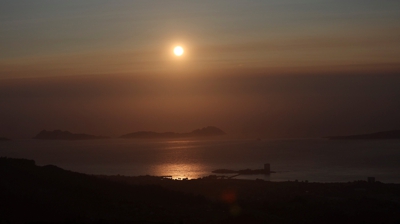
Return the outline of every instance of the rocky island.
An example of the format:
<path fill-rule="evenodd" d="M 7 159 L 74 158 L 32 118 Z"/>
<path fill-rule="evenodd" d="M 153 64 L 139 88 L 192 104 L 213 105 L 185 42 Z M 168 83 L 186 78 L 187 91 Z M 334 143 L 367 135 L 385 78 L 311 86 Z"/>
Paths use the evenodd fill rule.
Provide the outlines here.
<path fill-rule="evenodd" d="M 34 137 L 34 139 L 53 140 L 82 140 L 101 139 L 105 139 L 110 137 L 101 136 L 98 136 L 86 134 L 78 134 L 72 133 L 68 131 L 64 131 L 58 130 L 50 131 L 42 130 L 41 132 Z"/>
<path fill-rule="evenodd" d="M 236 174 L 232 176 L 229 178 L 234 177 L 241 175 L 253 175 L 260 174 L 269 175 L 272 173 L 276 173 L 275 171 L 271 171 L 271 167 L 269 163 L 264 164 L 264 169 L 245 169 L 239 170 L 223 169 L 219 169 L 212 171 L 212 173 L 221 174 Z"/>
<path fill-rule="evenodd" d="M 328 139 L 333 140 L 377 140 L 382 139 L 380 140 L 387 139 L 400 139 L 400 130 L 393 130 L 389 131 L 386 131 L 373 133 L 367 134 L 356 135 L 340 136 L 335 136 L 327 137 Z"/>
<path fill-rule="evenodd" d="M 143 131 L 131 133 L 124 135 L 123 135 L 119 138 L 132 139 L 145 139 L 176 138 L 192 138 L 205 137 L 209 137 L 225 135 L 226 133 L 220 129 L 216 127 L 212 126 L 210 126 L 203 128 L 194 130 L 194 131 L 187 133 L 164 132 L 163 133 L 148 131 Z"/>

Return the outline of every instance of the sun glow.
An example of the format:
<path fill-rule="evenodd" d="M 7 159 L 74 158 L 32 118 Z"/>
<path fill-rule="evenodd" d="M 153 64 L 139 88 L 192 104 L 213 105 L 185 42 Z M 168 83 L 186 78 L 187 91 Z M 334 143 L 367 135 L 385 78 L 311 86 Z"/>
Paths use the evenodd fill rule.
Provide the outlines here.
<path fill-rule="evenodd" d="M 177 56 L 182 56 L 184 52 L 184 49 L 180 46 L 176 46 L 174 49 L 174 54 Z"/>

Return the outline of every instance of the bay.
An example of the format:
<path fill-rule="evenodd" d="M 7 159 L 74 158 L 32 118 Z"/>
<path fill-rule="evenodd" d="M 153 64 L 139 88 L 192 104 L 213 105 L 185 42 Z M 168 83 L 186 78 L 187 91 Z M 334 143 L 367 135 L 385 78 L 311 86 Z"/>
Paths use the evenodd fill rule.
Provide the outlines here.
<path fill-rule="evenodd" d="M 261 141 L 249 140 L 140 140 L 115 139 L 74 141 L 50 140 L 28 140 L 15 140 L 0 143 L 0 156 L 5 157 L 33 159 L 39 165 L 52 164 L 68 170 L 90 174 L 118 175 L 136 176 L 140 175 L 171 176 L 175 179 L 184 178 L 194 179 L 210 175 L 212 170 L 219 169 L 262 169 L 265 163 L 271 163 L 271 170 L 278 172 L 270 175 L 252 175 L 235 177 L 245 179 L 254 179 L 258 178 L 273 181 L 281 181 L 294 180 L 316 182 L 344 182 L 358 180 L 365 180 L 370 176 L 375 177 L 377 181 L 388 183 L 400 183 L 400 140 L 360 141 L 335 141 L 323 139 L 300 139 L 266 140 Z"/>

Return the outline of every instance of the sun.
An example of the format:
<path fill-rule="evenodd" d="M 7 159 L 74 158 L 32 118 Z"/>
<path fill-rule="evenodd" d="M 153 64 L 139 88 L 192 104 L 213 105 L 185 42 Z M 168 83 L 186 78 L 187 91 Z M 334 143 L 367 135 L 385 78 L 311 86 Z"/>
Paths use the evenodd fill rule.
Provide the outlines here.
<path fill-rule="evenodd" d="M 174 54 L 179 57 L 180 56 L 182 56 L 184 52 L 184 49 L 180 46 L 176 46 L 174 49 Z"/>

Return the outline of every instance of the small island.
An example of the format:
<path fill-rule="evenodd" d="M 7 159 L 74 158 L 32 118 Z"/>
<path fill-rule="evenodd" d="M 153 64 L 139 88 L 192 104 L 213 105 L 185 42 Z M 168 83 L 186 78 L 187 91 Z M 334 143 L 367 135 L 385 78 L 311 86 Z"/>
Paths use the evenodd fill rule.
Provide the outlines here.
<path fill-rule="evenodd" d="M 394 139 L 400 139 L 400 130 L 393 130 L 389 131 L 386 131 L 373 133 L 367 134 L 356 135 L 340 136 L 335 136 L 327 137 L 328 139 L 333 140 L 375 140 Z"/>
<path fill-rule="evenodd" d="M 247 169 L 239 170 L 223 169 L 219 169 L 212 171 L 212 173 L 223 174 L 235 174 L 233 177 L 241 175 L 256 175 L 260 174 L 269 175 L 272 173 L 276 173 L 275 171 L 271 171 L 271 167 L 269 163 L 264 164 L 264 169 Z"/>
<path fill-rule="evenodd" d="M 212 173 L 223 174 L 232 174 L 249 175 L 253 175 L 264 174 L 268 175 L 272 173 L 276 173 L 273 171 L 268 171 L 268 172 L 263 169 L 248 169 L 238 170 L 222 169 L 219 169 L 212 171 Z"/>
<path fill-rule="evenodd" d="M 226 133 L 220 129 L 216 127 L 212 126 L 210 126 L 203 128 L 194 130 L 194 131 L 187 133 L 183 133 L 167 132 L 161 133 L 149 131 L 143 131 L 126 134 L 127 135 L 123 135 L 119 138 L 132 139 L 152 139 L 173 138 L 192 138 L 205 137 L 209 137 L 225 135 Z"/>
<path fill-rule="evenodd" d="M 110 137 L 102 136 L 98 136 L 86 134 L 75 134 L 68 131 L 64 131 L 58 130 L 50 131 L 42 130 L 41 132 L 34 137 L 34 139 L 49 140 L 83 140 L 102 139 L 106 139 Z"/>

